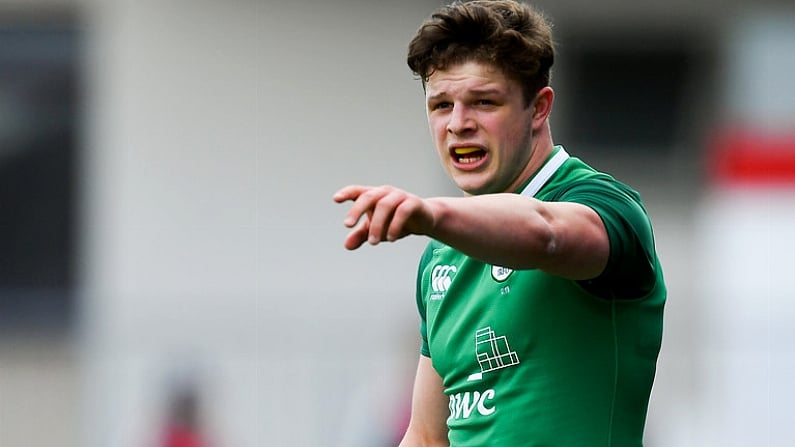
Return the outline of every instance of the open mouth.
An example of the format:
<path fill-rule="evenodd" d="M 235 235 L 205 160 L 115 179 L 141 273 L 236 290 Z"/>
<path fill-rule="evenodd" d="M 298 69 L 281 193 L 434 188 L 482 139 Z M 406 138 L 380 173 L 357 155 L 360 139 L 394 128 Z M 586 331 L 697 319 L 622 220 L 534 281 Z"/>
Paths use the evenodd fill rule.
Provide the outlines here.
<path fill-rule="evenodd" d="M 455 148 L 452 152 L 453 157 L 458 163 L 465 164 L 475 163 L 481 160 L 485 157 L 485 151 L 479 148 L 475 147 L 458 147 L 460 148 Z"/>

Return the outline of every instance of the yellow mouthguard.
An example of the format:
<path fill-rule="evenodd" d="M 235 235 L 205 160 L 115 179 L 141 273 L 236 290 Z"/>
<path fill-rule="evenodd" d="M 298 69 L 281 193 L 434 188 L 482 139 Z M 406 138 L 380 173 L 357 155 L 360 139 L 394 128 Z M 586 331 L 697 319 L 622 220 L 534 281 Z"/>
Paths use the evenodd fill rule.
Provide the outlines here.
<path fill-rule="evenodd" d="M 455 148 L 455 153 L 459 155 L 463 155 L 468 154 L 479 151 L 480 149 L 476 147 L 464 147 L 460 148 Z"/>

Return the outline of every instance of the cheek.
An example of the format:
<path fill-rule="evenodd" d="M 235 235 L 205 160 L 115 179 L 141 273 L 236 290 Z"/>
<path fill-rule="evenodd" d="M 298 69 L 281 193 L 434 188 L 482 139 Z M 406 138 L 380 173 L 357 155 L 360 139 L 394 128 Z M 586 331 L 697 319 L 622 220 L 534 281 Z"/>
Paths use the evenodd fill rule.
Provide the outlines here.
<path fill-rule="evenodd" d="M 432 134 L 436 137 L 440 132 L 444 131 L 445 127 L 443 121 L 437 118 L 433 118 L 429 117 L 428 120 L 428 124 Z"/>
<path fill-rule="evenodd" d="M 532 129 L 522 121 L 516 120 L 517 121 L 506 122 L 501 125 L 501 137 L 503 141 L 510 146 L 518 149 L 529 144 L 530 137 L 532 134 Z"/>
<path fill-rule="evenodd" d="M 479 126 L 486 134 L 499 139 L 505 139 L 511 132 L 505 120 L 498 116 L 483 116 L 479 118 Z"/>
<path fill-rule="evenodd" d="M 446 127 L 438 122 L 431 121 L 429 124 L 429 129 L 434 143 L 437 149 L 440 150 L 445 147 L 446 147 L 445 142 L 447 136 Z"/>

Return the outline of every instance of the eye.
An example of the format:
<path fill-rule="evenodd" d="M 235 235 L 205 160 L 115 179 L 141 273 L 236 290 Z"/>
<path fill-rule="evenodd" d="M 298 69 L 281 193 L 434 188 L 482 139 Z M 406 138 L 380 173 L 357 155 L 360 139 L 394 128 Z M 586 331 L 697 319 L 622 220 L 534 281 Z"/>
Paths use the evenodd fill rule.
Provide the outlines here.
<path fill-rule="evenodd" d="M 452 103 L 443 101 L 431 105 L 431 110 L 435 110 L 446 109 L 452 107 Z"/>
<path fill-rule="evenodd" d="M 478 105 L 485 106 L 491 106 L 495 105 L 495 102 L 493 100 L 487 99 L 480 99 L 476 101 L 477 106 Z"/>

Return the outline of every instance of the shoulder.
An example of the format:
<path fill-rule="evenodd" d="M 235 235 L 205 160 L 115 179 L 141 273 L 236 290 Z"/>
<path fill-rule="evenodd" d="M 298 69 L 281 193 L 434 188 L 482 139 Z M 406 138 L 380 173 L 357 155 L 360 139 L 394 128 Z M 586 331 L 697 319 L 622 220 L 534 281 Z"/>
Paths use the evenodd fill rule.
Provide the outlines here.
<path fill-rule="evenodd" d="M 557 183 L 548 190 L 544 200 L 574 202 L 588 206 L 598 214 L 604 225 L 607 233 L 610 247 L 610 253 L 607 267 L 600 277 L 588 282 L 588 289 L 602 296 L 637 298 L 645 295 L 655 287 L 660 269 L 651 222 L 640 195 L 635 189 L 617 180 L 609 174 L 598 171 L 576 158 L 571 158 L 563 167 L 559 176 L 553 180 Z"/>
<path fill-rule="evenodd" d="M 640 219 L 640 223 L 647 222 L 647 213 L 639 193 L 628 185 L 616 179 L 611 175 L 597 170 L 578 159 L 572 157 L 563 166 L 560 173 L 550 183 L 549 188 L 545 188 L 543 200 L 581 203 L 595 209 L 603 218 L 608 217 L 603 214 L 615 214 L 617 218 Z"/>
<path fill-rule="evenodd" d="M 570 157 L 558 172 L 543 190 L 559 197 L 565 197 L 578 193 L 614 191 L 621 194 L 625 199 L 640 202 L 640 196 L 638 192 L 626 184 L 618 180 L 608 173 L 597 170 L 576 157 Z"/>

